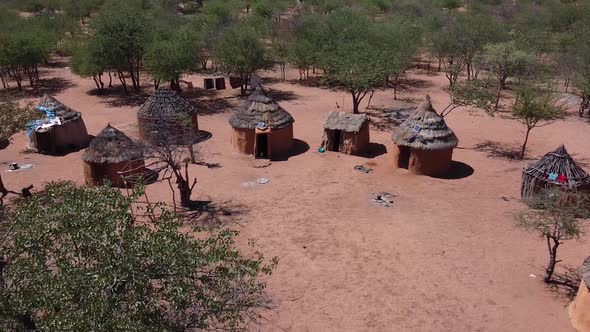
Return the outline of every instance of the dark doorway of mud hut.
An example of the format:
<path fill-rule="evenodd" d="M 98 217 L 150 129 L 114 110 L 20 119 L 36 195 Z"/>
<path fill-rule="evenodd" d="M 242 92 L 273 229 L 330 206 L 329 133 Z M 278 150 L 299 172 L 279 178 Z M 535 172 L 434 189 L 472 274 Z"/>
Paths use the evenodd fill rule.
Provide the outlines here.
<path fill-rule="evenodd" d="M 258 159 L 269 159 L 268 138 L 268 134 L 260 134 L 256 135 L 256 146 L 255 157 Z"/>
<path fill-rule="evenodd" d="M 342 132 L 339 130 L 333 130 L 332 133 L 333 137 L 332 138 L 332 146 L 330 150 L 331 151 L 336 151 L 336 152 L 340 151 L 340 147 L 342 135 Z"/>
<path fill-rule="evenodd" d="M 399 149 L 398 167 L 401 168 L 408 169 L 409 167 L 410 152 L 410 148 L 405 146 L 400 146 Z"/>

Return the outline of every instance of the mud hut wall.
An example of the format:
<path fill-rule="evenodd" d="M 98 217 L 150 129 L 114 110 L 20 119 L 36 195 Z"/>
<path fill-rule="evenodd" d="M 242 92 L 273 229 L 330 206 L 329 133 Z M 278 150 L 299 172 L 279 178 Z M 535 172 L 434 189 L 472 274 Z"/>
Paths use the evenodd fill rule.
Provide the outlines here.
<path fill-rule="evenodd" d="M 244 129 L 234 128 L 232 132 L 231 141 L 234 150 L 240 153 L 249 154 L 254 154 L 255 134 L 255 129 Z"/>
<path fill-rule="evenodd" d="M 369 123 L 367 120 L 360 128 L 359 132 L 354 133 L 354 140 L 353 149 L 351 152 L 351 154 L 359 155 L 363 153 L 367 150 L 370 143 L 370 138 Z"/>
<path fill-rule="evenodd" d="M 578 331 L 590 331 L 590 292 L 587 285 L 582 278 L 575 300 L 569 305 L 569 314 L 571 322 L 574 328 Z"/>
<path fill-rule="evenodd" d="M 55 154 L 86 147 L 89 141 L 88 133 L 82 118 L 75 119 L 76 120 L 52 127 L 46 131 L 40 132 L 34 132 L 30 138 L 29 147 L 35 149 L 40 153 L 47 154 Z"/>
<path fill-rule="evenodd" d="M 275 156 L 280 157 L 289 155 L 293 146 L 294 135 L 293 132 L 293 125 L 287 127 L 278 129 L 272 129 L 269 136 L 269 141 L 271 157 Z"/>
<path fill-rule="evenodd" d="M 410 150 L 408 147 L 402 146 L 394 145 L 392 152 L 394 163 L 394 167 L 397 168 L 408 169 L 409 164 Z"/>
<path fill-rule="evenodd" d="M 109 181 L 113 187 L 118 187 L 122 188 L 126 186 L 125 181 L 123 180 L 121 172 L 126 172 L 125 176 L 139 175 L 145 173 L 145 162 L 142 160 L 137 160 L 133 161 L 129 161 L 118 163 L 92 163 L 84 161 L 84 173 L 86 184 L 99 186 L 103 184 L 105 180 Z"/>
<path fill-rule="evenodd" d="M 408 165 L 408 170 L 412 173 L 417 175 L 438 176 L 443 174 L 449 170 L 452 160 L 453 149 L 437 150 L 410 149 L 410 155 Z"/>
<path fill-rule="evenodd" d="M 324 134 L 323 134 L 321 147 L 323 147 L 326 151 L 330 151 L 333 143 L 334 131 L 326 128 L 324 130 Z"/>

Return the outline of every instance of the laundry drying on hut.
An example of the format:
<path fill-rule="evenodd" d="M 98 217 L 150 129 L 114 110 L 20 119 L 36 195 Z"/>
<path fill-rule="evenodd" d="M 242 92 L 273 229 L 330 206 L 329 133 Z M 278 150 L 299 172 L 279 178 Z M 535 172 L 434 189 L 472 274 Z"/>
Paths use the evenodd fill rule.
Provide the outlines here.
<path fill-rule="evenodd" d="M 134 183 L 146 173 L 143 150 L 141 146 L 136 143 L 123 133 L 109 124 L 93 139 L 88 148 L 84 153 L 82 158 L 84 163 L 84 172 L 86 183 L 93 185 L 101 185 L 107 180 L 112 186 L 119 187 L 125 187 Z"/>
<path fill-rule="evenodd" d="M 521 191 L 521 198 L 524 200 L 531 198 L 540 191 L 545 188 L 556 186 L 572 190 L 581 190 L 588 191 L 590 188 L 590 176 L 580 167 L 576 163 L 566 149 L 564 145 L 560 145 L 557 149 L 546 154 L 539 160 L 532 163 L 523 169 Z"/>
<path fill-rule="evenodd" d="M 182 140 L 184 145 L 189 140 L 196 141 L 199 135 L 198 118 L 195 107 L 188 101 L 180 96 L 174 91 L 161 88 L 151 95 L 140 108 L 137 115 L 138 119 L 139 134 L 141 139 L 155 144 L 164 139 L 171 139 Z"/>
<path fill-rule="evenodd" d="M 321 147 L 328 151 L 334 151 L 352 155 L 359 155 L 366 151 L 370 142 L 369 124 L 369 120 L 366 114 L 355 114 L 336 111 L 331 111 L 328 116 L 324 128 L 324 132 Z"/>
<path fill-rule="evenodd" d="M 231 140 L 234 149 L 240 153 L 251 154 L 256 158 L 267 159 L 272 159 L 278 157 L 283 157 L 288 155 L 293 145 L 293 127 L 294 119 L 290 114 L 265 94 L 260 85 L 255 91 L 238 109 L 234 115 L 230 118 L 229 122 L 233 129 Z"/>
<path fill-rule="evenodd" d="M 449 170 L 452 160 L 453 149 L 458 145 L 458 139 L 454 133 L 447 125 L 443 118 L 433 109 L 431 102 L 430 97 L 426 95 L 426 100 L 418 106 L 416 110 L 394 131 L 392 139 L 395 143 L 394 158 L 396 167 L 408 169 L 411 173 L 420 175 L 437 176 L 442 175 Z"/>
<path fill-rule="evenodd" d="M 87 130 L 81 114 L 71 109 L 52 97 L 45 94 L 36 109 L 40 111 L 40 118 L 28 124 L 27 125 L 27 135 L 29 139 L 28 148 L 36 151 L 39 153 L 52 155 L 65 153 L 87 147 L 89 138 Z"/>

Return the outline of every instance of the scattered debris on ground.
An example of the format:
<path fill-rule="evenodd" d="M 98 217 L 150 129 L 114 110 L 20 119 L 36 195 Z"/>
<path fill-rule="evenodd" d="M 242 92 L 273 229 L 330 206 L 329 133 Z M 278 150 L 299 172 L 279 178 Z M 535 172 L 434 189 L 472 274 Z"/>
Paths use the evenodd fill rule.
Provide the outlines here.
<path fill-rule="evenodd" d="M 373 203 L 387 207 L 389 207 L 393 206 L 394 202 L 394 200 L 393 199 L 397 196 L 396 195 L 386 192 L 380 192 L 376 193 L 372 193 L 372 199 Z"/>
<path fill-rule="evenodd" d="M 374 172 L 373 171 L 373 169 L 368 167 L 366 167 L 362 165 L 356 165 L 358 166 L 354 166 L 354 170 L 356 170 L 360 172 L 362 172 L 366 174 Z"/>
<path fill-rule="evenodd" d="M 255 168 L 263 168 L 267 167 L 271 165 L 271 161 L 267 159 L 255 159 L 251 162 L 251 166 Z"/>

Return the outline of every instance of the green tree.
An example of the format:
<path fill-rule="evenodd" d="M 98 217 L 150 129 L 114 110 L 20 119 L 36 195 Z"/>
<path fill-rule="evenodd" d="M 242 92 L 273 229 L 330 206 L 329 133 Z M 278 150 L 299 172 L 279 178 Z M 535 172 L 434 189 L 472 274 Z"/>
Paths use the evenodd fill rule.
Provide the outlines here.
<path fill-rule="evenodd" d="M 234 245 L 235 231 L 223 230 L 207 233 L 195 227 L 191 233 L 181 229 L 182 219 L 168 211 L 163 204 L 149 205 L 144 209 L 137 209 L 138 194 L 128 198 L 119 191 L 106 187 L 79 187 L 70 183 L 54 183 L 48 185 L 43 192 L 22 200 L 8 216 L 7 234 L 3 234 L 0 249 L 4 256 L 0 278 L 0 329 L 4 331 L 188 331 L 199 329 L 237 330 L 247 322 L 256 321 L 259 311 L 269 305 L 260 276 L 270 273 L 277 259 L 268 264 L 259 253 L 247 258 Z"/>
<path fill-rule="evenodd" d="M 0 99 L 0 122 L 0 141 L 7 140 L 13 135 L 25 129 L 27 123 L 36 119 L 39 117 L 39 113 L 34 109 L 28 105 L 24 107 L 20 107 L 18 103 L 3 96 Z"/>
<path fill-rule="evenodd" d="M 552 277 L 554 273 L 556 265 L 559 261 L 557 258 L 558 249 L 566 240 L 577 239 L 584 233 L 584 226 L 579 218 L 587 214 L 587 208 L 588 198 L 584 195 L 577 193 L 563 190 L 560 188 L 549 188 L 534 196 L 526 201 L 532 208 L 528 210 L 515 214 L 516 225 L 530 232 L 539 236 L 545 241 L 549 256 L 549 262 L 545 270 L 544 281 L 549 284 L 553 281 Z"/>
<path fill-rule="evenodd" d="M 469 81 L 459 82 L 453 85 L 449 92 L 451 100 L 449 104 L 441 111 L 440 115 L 444 117 L 459 107 L 472 107 L 483 110 L 490 115 L 493 115 L 495 110 L 494 106 L 496 98 L 495 94 L 490 90 L 490 85 L 487 81 L 479 79 L 475 79 Z"/>
<path fill-rule="evenodd" d="M 519 158 L 523 159 L 525 155 L 526 147 L 529 137 L 531 131 L 546 121 L 552 120 L 561 115 L 562 109 L 556 103 L 556 98 L 551 92 L 543 91 L 536 87 L 530 84 L 522 84 L 517 91 L 517 102 L 514 108 L 514 115 L 525 127 L 525 137 Z"/>
<path fill-rule="evenodd" d="M 102 77 L 105 72 L 110 72 L 105 57 L 102 56 L 101 49 L 96 49 L 102 45 L 98 44 L 88 43 L 83 43 L 74 50 L 74 53 L 70 61 L 70 65 L 73 72 L 83 77 L 92 77 L 98 90 L 101 92 L 104 90 L 104 84 Z"/>
<path fill-rule="evenodd" d="M 215 47 L 214 52 L 214 56 L 223 71 L 231 75 L 239 77 L 242 83 L 240 91 L 241 95 L 245 95 L 252 75 L 258 70 L 271 69 L 273 64 L 266 48 L 258 37 L 258 35 L 254 29 L 248 26 L 239 25 L 230 28 L 225 31 Z"/>

